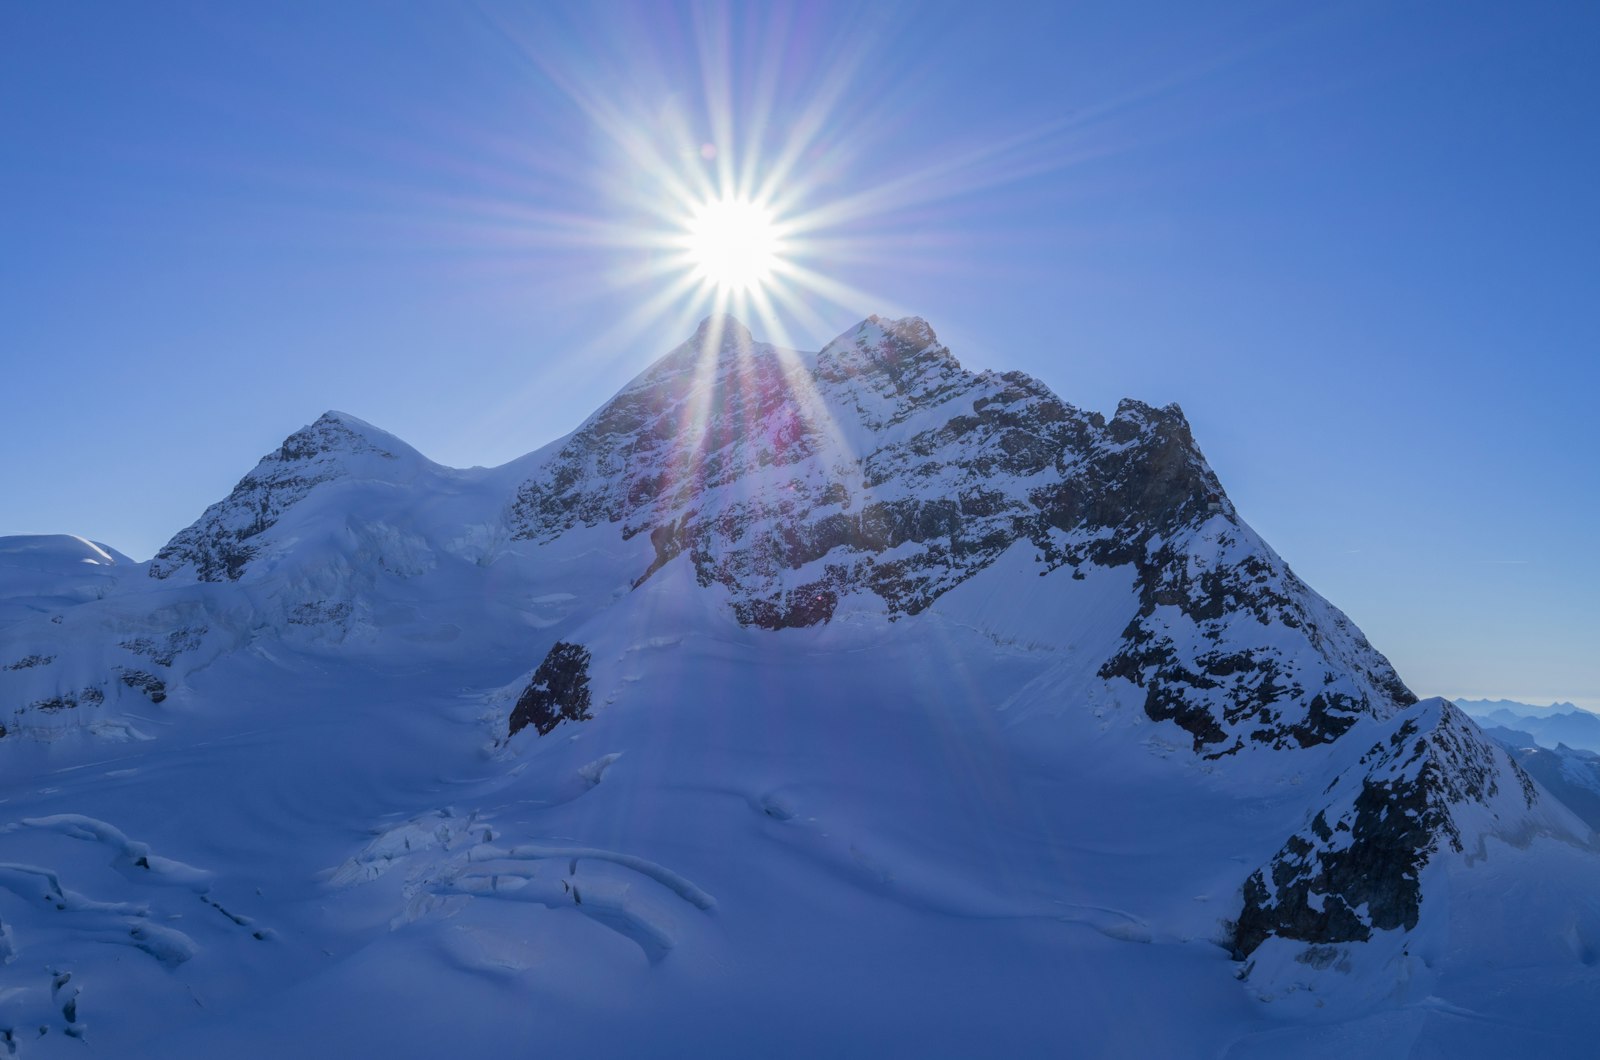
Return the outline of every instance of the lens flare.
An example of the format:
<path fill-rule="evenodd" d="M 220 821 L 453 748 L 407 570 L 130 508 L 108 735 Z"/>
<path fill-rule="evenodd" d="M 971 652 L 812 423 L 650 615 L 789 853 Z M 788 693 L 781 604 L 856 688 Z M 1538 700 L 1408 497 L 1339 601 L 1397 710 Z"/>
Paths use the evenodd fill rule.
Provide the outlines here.
<path fill-rule="evenodd" d="M 724 198 L 702 203 L 688 220 L 685 248 L 696 276 L 719 291 L 746 294 L 761 290 L 772 277 L 782 258 L 783 242 L 771 212 L 753 201 L 730 198 Z"/>
<path fill-rule="evenodd" d="M 781 349 L 812 348 L 867 312 L 904 317 L 927 307 L 902 303 L 877 284 L 922 273 L 940 276 L 973 266 L 971 238 L 939 220 L 968 210 L 976 194 L 1116 150 L 1083 139 L 1089 121 L 1076 110 L 1036 126 L 997 126 L 981 140 L 944 143 L 936 155 L 903 155 L 881 130 L 940 117 L 896 108 L 885 101 L 916 101 L 899 89 L 921 60 L 896 45 L 895 20 L 873 21 L 847 37 L 817 36 L 805 6 L 639 4 L 631 17 L 587 35 L 533 12 L 488 18 L 535 73 L 525 105 L 565 137 L 571 119 L 587 130 L 578 149 L 553 153 L 518 139 L 486 138 L 471 155 L 450 155 L 432 215 L 416 212 L 427 225 L 448 225 L 516 252 L 484 265 L 505 272 L 507 297 L 604 307 L 571 362 L 590 372 L 594 358 L 637 359 L 667 335 L 688 335 L 702 318 L 732 315 Z M 462 174 L 504 190 L 481 200 L 452 191 Z M 808 70 L 803 92 L 779 92 L 789 70 Z"/>

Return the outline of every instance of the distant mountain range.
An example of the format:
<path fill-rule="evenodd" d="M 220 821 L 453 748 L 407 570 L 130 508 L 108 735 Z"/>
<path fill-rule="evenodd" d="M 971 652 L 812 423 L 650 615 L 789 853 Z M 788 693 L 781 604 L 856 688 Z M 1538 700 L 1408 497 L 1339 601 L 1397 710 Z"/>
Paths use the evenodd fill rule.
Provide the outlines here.
<path fill-rule="evenodd" d="M 1485 726 L 1495 726 L 1528 733 L 1538 745 L 1549 748 L 1562 744 L 1600 753 L 1600 716 L 1567 703 L 1554 703 L 1547 706 L 1538 706 L 1507 700 L 1455 700 L 1456 705 Z"/>
<path fill-rule="evenodd" d="M 1600 830 L 1600 716 L 1565 701 L 1542 706 L 1502 699 L 1453 701 L 1481 725 L 1486 735 L 1503 745 L 1540 784 L 1592 827 Z"/>

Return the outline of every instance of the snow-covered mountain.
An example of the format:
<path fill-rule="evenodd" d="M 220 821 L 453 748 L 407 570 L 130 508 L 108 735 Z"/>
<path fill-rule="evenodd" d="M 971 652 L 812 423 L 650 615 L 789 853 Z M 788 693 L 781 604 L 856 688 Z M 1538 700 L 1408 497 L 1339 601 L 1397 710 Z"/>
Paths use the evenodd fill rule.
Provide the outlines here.
<path fill-rule="evenodd" d="M 968 372 L 922 321 L 870 318 L 812 355 L 759 343 L 736 321 L 713 317 L 566 437 L 500 469 L 446 469 L 356 417 L 330 412 L 289 438 L 145 565 L 75 538 L 11 539 L 0 547 L 0 801 L 0 1043 L 37 1056 L 92 1047 L 125 1055 L 425 1055 L 466 1048 L 597 1053 L 1271 1056 L 1519 1051 L 1582 1055 L 1600 1026 L 1600 865 L 1593 833 L 1449 702 L 1417 701 L 1381 654 L 1242 522 L 1177 410 L 1124 401 L 1111 418 L 1073 408 L 1027 375 Z"/>

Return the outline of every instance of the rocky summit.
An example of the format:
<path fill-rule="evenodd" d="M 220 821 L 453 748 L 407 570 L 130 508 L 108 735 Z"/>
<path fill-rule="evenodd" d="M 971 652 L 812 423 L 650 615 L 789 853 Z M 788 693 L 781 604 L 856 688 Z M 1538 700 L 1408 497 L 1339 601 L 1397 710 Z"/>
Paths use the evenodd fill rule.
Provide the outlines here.
<path fill-rule="evenodd" d="M 0 1043 L 8 1055 L 277 1055 L 286 1050 L 427 1056 L 443 1049 L 792 1055 L 827 1053 L 1254 1056 L 1514 1051 L 1577 1056 L 1600 1030 L 1600 856 L 1588 827 L 1451 703 L 1419 699 L 1346 616 L 1306 585 L 1239 515 L 1178 408 L 1123 401 L 1110 417 L 1071 406 L 1027 374 L 968 371 L 922 319 L 866 319 L 814 353 L 770 346 L 732 318 L 712 317 L 565 437 L 499 469 L 446 469 L 359 418 L 332 411 L 293 434 L 145 564 L 76 537 L 0 539 Z"/>

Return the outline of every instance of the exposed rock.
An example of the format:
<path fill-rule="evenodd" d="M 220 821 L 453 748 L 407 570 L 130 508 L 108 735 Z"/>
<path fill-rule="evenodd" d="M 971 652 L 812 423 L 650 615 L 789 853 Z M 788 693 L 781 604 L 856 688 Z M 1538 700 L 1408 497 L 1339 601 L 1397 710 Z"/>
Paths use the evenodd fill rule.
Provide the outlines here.
<path fill-rule="evenodd" d="M 117 676 L 125 685 L 141 692 L 153 703 L 159 704 L 167 698 L 166 685 L 162 679 L 146 671 L 122 668 L 118 668 Z"/>
<path fill-rule="evenodd" d="M 1248 743 L 1275 747 L 1306 747 L 1335 740 L 1364 715 L 1384 717 L 1417 701 L 1386 660 L 1344 616 L 1326 604 L 1247 531 L 1230 521 L 1216 520 L 1192 532 L 1181 532 L 1132 560 L 1137 565 L 1141 612 L 1124 633 L 1123 648 L 1100 668 L 1102 677 L 1122 677 L 1145 689 L 1145 711 L 1154 720 L 1173 720 L 1191 735 L 1195 751 L 1213 756 L 1235 752 Z M 1310 653 L 1299 649 L 1306 641 L 1316 650 Z"/>
<path fill-rule="evenodd" d="M 1244 959 L 1270 936 L 1321 944 L 1364 941 L 1376 930 L 1412 929 L 1417 925 L 1422 897 L 1420 874 L 1425 863 L 1443 848 L 1462 851 L 1462 832 L 1456 816 L 1471 805 L 1495 814 L 1497 800 L 1508 798 L 1519 808 L 1532 808 L 1538 796 L 1525 771 L 1483 736 L 1465 715 L 1444 701 L 1435 700 L 1412 708 L 1396 719 L 1391 732 L 1330 786 L 1330 799 L 1303 830 L 1291 836 L 1271 861 L 1247 880 L 1233 944 L 1235 958 Z M 1497 777 L 1515 777 L 1516 791 L 1503 794 Z"/>
<path fill-rule="evenodd" d="M 105 693 L 101 688 L 91 686 L 72 692 L 61 693 L 29 703 L 28 709 L 49 713 L 86 706 L 99 706 L 105 701 Z"/>
<path fill-rule="evenodd" d="M 161 636 L 131 638 L 121 642 L 121 646 L 132 653 L 149 657 L 154 664 L 170 668 L 180 654 L 197 648 L 208 631 L 205 626 L 173 630 Z"/>
<path fill-rule="evenodd" d="M 317 601 L 297 605 L 287 614 L 287 620 L 290 624 L 308 626 L 344 622 L 352 613 L 352 605 L 346 602 L 335 602 Z"/>
<path fill-rule="evenodd" d="M 589 688 L 590 651 L 580 645 L 558 641 L 550 650 L 519 698 L 509 718 L 508 738 L 531 724 L 542 737 L 564 721 L 578 722 L 590 719 L 591 694 Z"/>

